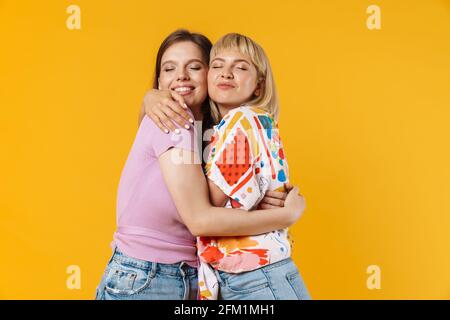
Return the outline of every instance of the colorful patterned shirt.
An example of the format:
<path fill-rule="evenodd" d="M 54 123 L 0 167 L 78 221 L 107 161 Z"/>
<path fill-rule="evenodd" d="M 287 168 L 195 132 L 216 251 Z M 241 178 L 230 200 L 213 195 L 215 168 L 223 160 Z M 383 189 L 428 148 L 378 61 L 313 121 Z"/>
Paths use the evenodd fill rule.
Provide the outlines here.
<path fill-rule="evenodd" d="M 229 197 L 225 207 L 249 210 L 255 209 L 268 190 L 285 191 L 284 184 L 288 182 L 288 168 L 279 134 L 277 125 L 272 116 L 265 111 L 257 108 L 246 106 L 241 106 L 230 111 L 214 129 L 209 156 L 205 169 L 207 177 L 211 180 Z M 291 246 L 286 228 L 255 236 L 225 237 L 197 237 L 197 244 L 198 254 L 200 259 L 199 276 L 199 298 L 203 300 L 217 300 L 219 285 L 214 269 L 230 273 L 238 273 L 254 270 L 289 257 L 291 253 Z"/>

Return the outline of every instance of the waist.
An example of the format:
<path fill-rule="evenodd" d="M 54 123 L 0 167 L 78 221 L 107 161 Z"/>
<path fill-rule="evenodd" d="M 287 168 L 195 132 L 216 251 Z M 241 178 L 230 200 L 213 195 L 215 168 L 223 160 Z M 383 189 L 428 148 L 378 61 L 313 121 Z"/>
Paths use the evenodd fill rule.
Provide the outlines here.
<path fill-rule="evenodd" d="M 210 264 L 215 269 L 232 273 L 239 273 L 254 270 L 290 257 L 291 253 L 291 245 L 287 233 L 287 229 L 283 229 L 255 236 L 237 237 L 199 237 L 197 241 L 197 249 L 199 258 L 201 262 Z"/>
<path fill-rule="evenodd" d="M 112 243 L 112 247 L 119 247 L 122 252 L 129 256 L 146 261 L 152 261 L 167 264 L 177 263 L 181 261 L 185 261 L 190 265 L 194 267 L 198 266 L 198 258 L 196 252 L 196 244 L 193 237 L 190 239 L 169 235 L 165 233 L 143 228 L 126 226 L 120 226 L 114 234 L 114 239 Z"/>
<path fill-rule="evenodd" d="M 180 237 L 175 236 L 175 235 L 151 229 L 141 227 L 133 226 L 128 226 L 118 225 L 116 232 L 118 234 L 132 236 L 140 236 L 149 238 L 153 241 L 162 242 L 166 242 L 179 245 L 196 246 L 196 242 L 194 236 L 190 238 Z"/>
<path fill-rule="evenodd" d="M 159 262 L 142 260 L 137 258 L 131 257 L 127 255 L 115 247 L 112 259 L 122 265 L 126 265 L 146 271 L 152 270 L 157 273 L 179 277 L 179 276 L 183 276 L 183 272 L 186 275 L 197 275 L 197 268 L 191 266 L 185 262 L 181 262 L 169 264 L 161 263 Z"/>

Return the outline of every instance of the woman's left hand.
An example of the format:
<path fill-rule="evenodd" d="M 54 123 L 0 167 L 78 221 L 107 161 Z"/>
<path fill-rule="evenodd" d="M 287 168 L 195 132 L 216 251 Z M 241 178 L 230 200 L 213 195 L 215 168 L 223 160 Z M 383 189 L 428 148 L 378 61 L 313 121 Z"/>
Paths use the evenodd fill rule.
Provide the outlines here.
<path fill-rule="evenodd" d="M 258 209 L 276 209 L 282 207 L 284 207 L 284 201 L 286 198 L 290 190 L 294 187 L 290 184 L 285 184 L 285 188 L 286 192 L 276 191 L 267 191 L 264 197 L 259 204 L 257 208 Z"/>

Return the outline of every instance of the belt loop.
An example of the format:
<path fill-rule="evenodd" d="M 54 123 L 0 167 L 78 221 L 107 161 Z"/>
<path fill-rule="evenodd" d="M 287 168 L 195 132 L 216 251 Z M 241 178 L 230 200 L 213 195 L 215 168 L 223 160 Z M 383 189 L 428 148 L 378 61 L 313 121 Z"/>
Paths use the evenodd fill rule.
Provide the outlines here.
<path fill-rule="evenodd" d="M 108 266 L 112 261 L 113 259 L 116 254 L 117 250 L 117 246 L 115 244 L 112 255 L 111 254 L 110 258 L 108 262 Z"/>
<path fill-rule="evenodd" d="M 184 293 L 183 300 L 188 300 L 189 296 L 189 283 L 187 279 L 186 278 L 186 274 L 184 270 L 183 271 L 183 266 L 186 264 L 183 260 L 180 264 L 179 269 L 181 274 L 183 278 L 184 288 Z"/>
<path fill-rule="evenodd" d="M 155 277 L 157 270 L 157 264 L 159 263 L 155 262 L 151 262 L 151 267 L 150 276 L 151 278 Z"/>

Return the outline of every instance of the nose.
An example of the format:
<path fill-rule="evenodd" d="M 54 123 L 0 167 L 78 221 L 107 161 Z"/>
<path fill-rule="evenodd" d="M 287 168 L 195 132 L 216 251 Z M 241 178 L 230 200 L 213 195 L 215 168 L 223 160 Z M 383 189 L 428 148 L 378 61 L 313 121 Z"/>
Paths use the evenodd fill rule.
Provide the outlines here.
<path fill-rule="evenodd" d="M 177 80 L 183 81 L 184 80 L 189 80 L 189 76 L 185 69 L 183 67 L 178 74 L 177 76 Z"/>
<path fill-rule="evenodd" d="M 233 74 L 229 71 L 231 70 L 227 69 L 224 68 L 221 74 L 221 78 L 229 79 L 233 79 Z"/>

